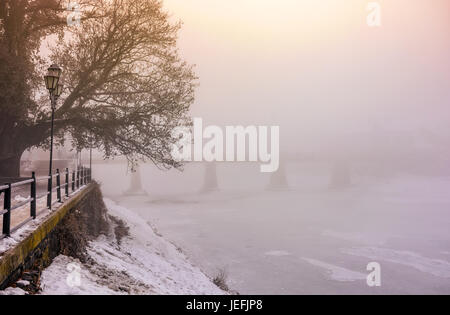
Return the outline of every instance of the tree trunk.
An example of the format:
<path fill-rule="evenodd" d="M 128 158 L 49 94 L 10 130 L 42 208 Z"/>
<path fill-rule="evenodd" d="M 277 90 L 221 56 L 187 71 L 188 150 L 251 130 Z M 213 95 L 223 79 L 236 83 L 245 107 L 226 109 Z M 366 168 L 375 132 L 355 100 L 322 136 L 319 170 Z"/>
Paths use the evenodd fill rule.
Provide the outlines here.
<path fill-rule="evenodd" d="M 19 155 L 20 154 L 4 159 L 0 159 L 0 178 L 16 178 L 20 177 L 20 166 L 21 154 Z"/>
<path fill-rule="evenodd" d="M 0 178 L 10 177 L 15 178 L 20 177 L 20 163 L 21 157 L 25 149 L 25 145 L 22 143 L 23 139 L 20 134 L 11 129 L 10 132 L 3 132 L 0 136 Z"/>
<path fill-rule="evenodd" d="M 20 177 L 21 158 L 25 150 L 39 143 L 39 137 L 44 133 L 34 131 L 27 128 L 13 128 L 13 126 L 6 126 L 0 136 L 0 177 L 11 177 L 16 178 Z"/>

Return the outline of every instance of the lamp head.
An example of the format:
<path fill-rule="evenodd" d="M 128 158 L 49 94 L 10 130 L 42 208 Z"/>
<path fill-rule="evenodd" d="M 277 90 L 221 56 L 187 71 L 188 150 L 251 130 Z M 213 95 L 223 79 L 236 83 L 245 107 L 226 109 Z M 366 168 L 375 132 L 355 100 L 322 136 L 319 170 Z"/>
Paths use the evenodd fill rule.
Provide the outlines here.
<path fill-rule="evenodd" d="M 57 98 L 59 98 L 61 95 L 63 91 L 64 87 L 65 86 L 61 83 L 58 83 L 58 84 L 55 90 L 54 91 L 54 96 Z"/>
<path fill-rule="evenodd" d="M 46 87 L 51 93 L 55 91 L 57 89 L 62 70 L 58 65 L 54 64 L 53 65 L 49 67 L 46 76 L 44 76 Z"/>

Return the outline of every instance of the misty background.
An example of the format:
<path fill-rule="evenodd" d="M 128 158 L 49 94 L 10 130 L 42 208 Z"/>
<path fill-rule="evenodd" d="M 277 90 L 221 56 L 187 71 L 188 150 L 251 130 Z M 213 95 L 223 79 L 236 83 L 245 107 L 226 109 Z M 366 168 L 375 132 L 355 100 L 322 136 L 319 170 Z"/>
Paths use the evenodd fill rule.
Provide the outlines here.
<path fill-rule="evenodd" d="M 187 60 L 195 64 L 201 81 L 192 115 L 202 117 L 214 124 L 280 124 L 283 128 L 283 144 L 286 151 L 307 151 L 316 148 L 318 142 L 342 141 L 353 142 L 350 134 L 369 131 L 375 128 L 390 130 L 416 130 L 427 129 L 434 132 L 448 134 L 449 70 L 449 5 L 447 1 L 436 1 L 431 5 L 425 1 L 379 1 L 382 9 L 382 27 L 370 28 L 366 23 L 368 1 L 355 0 L 347 1 L 326 0 L 320 1 L 206 1 L 196 0 L 187 2 L 174 0 L 164 2 L 175 17 L 185 22 L 180 37 L 180 49 Z M 383 134 L 380 140 L 386 140 Z"/>

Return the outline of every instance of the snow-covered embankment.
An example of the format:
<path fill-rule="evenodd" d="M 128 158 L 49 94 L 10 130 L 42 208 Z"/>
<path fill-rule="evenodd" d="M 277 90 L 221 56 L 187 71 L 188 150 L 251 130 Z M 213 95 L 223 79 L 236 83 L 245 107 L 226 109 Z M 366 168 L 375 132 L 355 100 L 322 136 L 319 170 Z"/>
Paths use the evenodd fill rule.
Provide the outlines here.
<path fill-rule="evenodd" d="M 100 236 L 97 240 L 89 242 L 88 251 L 90 263 L 84 264 L 73 258 L 61 255 L 57 257 L 49 267 L 43 271 L 41 280 L 42 294 L 225 294 L 198 268 L 192 265 L 183 253 L 172 244 L 157 234 L 151 226 L 139 216 L 127 209 L 119 206 L 110 200 L 104 199 L 109 214 L 125 222 L 129 227 L 129 236 L 124 237 L 119 244 L 113 232 L 108 236 Z"/>

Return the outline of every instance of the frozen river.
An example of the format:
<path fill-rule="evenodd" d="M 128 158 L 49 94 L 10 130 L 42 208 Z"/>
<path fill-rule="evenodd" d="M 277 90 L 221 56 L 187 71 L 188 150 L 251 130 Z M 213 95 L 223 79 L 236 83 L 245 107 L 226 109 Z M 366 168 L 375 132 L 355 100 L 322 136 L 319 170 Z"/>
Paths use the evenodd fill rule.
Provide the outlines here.
<path fill-rule="evenodd" d="M 122 196 L 127 184 L 118 185 L 112 178 L 125 175 L 125 168 L 119 169 L 115 166 L 96 167 L 96 176 L 102 182 L 105 195 L 137 213 L 158 229 L 160 233 L 183 249 L 187 255 L 209 275 L 214 276 L 221 269 L 227 270 L 230 286 L 242 294 L 450 294 L 450 179 L 406 176 L 380 180 L 360 180 L 352 187 L 338 192 L 328 188 L 325 174 L 294 176 L 302 172 L 288 172 L 291 189 L 284 191 L 265 190 L 267 178 L 233 181 L 234 176 L 253 171 L 243 168 L 234 174 L 232 169 L 219 169 L 218 176 L 229 180 L 219 180 L 221 190 L 200 194 L 201 176 L 197 178 L 193 169 L 187 169 L 185 174 L 159 173 L 148 165 L 142 168 L 142 182 L 148 196 Z M 381 264 L 381 287 L 369 287 L 366 282 L 367 266 L 371 261 Z"/>

